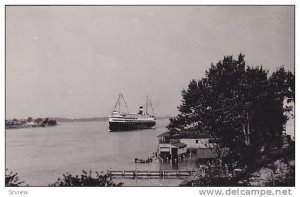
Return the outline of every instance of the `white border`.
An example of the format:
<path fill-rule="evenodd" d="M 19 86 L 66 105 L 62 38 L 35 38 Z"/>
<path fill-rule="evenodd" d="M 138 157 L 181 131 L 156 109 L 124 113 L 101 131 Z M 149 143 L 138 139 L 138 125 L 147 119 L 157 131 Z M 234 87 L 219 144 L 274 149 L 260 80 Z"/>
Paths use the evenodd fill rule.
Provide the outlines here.
<path fill-rule="evenodd" d="M 299 24 L 300 19 L 297 11 L 298 3 L 296 0 L 266 0 L 262 1 L 256 0 L 247 1 L 235 0 L 229 1 L 215 0 L 207 1 L 185 0 L 186 1 L 178 0 L 125 0 L 79 0 L 34 0 L 2 0 L 1 3 L 0 13 L 0 18 L 2 30 L 0 34 L 2 39 L 0 39 L 1 45 L 1 71 L 0 84 L 2 95 L 4 95 L 5 86 L 4 75 L 5 77 L 4 68 L 4 15 L 5 5 L 47 5 L 51 4 L 60 5 L 133 5 L 139 4 L 148 5 L 237 5 L 296 5 L 296 32 L 299 32 Z M 21 196 L 19 195 L 9 195 L 9 190 L 24 190 L 29 192 L 28 196 L 97 196 L 103 195 L 108 196 L 165 196 L 200 196 L 198 192 L 200 188 L 195 188 L 187 187 L 183 188 L 179 187 L 137 187 L 103 188 L 49 188 L 45 187 L 15 188 L 4 188 L 4 160 L 1 160 L 0 165 L 0 184 L 1 188 L 0 193 L 1 196 Z M 0 138 L 1 145 L 0 158 L 4 158 L 4 125 L 5 115 L 3 110 L 0 110 L 1 119 L 0 124 L 1 131 Z M 300 196 L 298 179 L 296 179 L 296 188 L 291 188 L 293 196 Z M 296 61 L 299 54 L 297 47 L 299 46 L 299 42 L 296 36 Z M 0 96 L 2 109 L 4 109 L 5 105 L 4 96 Z M 300 172 L 297 167 L 296 172 L 296 177 L 299 177 Z M 299 152 L 299 147 L 296 143 L 296 153 Z M 300 82 L 296 78 L 296 86 L 297 88 Z M 299 98 L 298 90 L 296 92 L 296 98 Z M 298 164 L 298 157 L 296 157 L 296 164 Z M 265 188 L 268 189 L 281 189 L 279 188 Z M 298 109 L 296 104 L 296 112 Z M 289 188 L 281 188 L 285 190 Z M 213 188 L 205 188 L 208 189 L 215 189 Z M 298 120 L 296 115 L 296 122 Z M 219 187 L 218 189 L 223 189 Z"/>
<path fill-rule="evenodd" d="M 60 5 L 65 5 L 69 4 L 76 5 L 295 5 L 297 1 L 295 0 L 264 0 L 258 1 L 260 0 L 243 0 L 245 1 L 237 0 L 204 0 L 200 1 L 196 0 L 25 0 L 27 1 L 21 0 L 2 0 L 2 5 L 10 5 L 14 4 L 29 5 L 47 5 L 51 4 Z"/>

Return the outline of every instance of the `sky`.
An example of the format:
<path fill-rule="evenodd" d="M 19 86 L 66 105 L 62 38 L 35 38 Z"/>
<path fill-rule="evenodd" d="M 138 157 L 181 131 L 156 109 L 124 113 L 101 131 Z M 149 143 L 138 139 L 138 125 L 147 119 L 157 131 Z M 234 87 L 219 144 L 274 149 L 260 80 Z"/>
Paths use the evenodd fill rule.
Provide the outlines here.
<path fill-rule="evenodd" d="M 271 72 L 275 71 L 278 67 L 283 66 L 288 70 L 294 71 L 294 7 L 290 6 L 6 6 L 6 119 L 33 117 L 61 117 L 72 118 L 109 116 L 121 91 L 124 95 L 130 112 L 137 112 L 139 106 L 144 104 L 148 94 L 153 105 L 155 116 L 177 115 L 177 107 L 181 102 L 181 90 L 187 87 L 190 80 L 203 78 L 210 65 L 217 62 L 227 55 L 233 55 L 236 59 L 239 53 L 245 54 L 246 64 L 250 66 L 262 66 Z"/>

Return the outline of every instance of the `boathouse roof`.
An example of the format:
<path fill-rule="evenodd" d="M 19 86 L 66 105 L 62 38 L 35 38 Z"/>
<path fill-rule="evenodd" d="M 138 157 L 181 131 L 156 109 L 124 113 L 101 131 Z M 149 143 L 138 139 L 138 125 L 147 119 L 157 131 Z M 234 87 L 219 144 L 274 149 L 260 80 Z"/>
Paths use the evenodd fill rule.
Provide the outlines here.
<path fill-rule="evenodd" d="M 205 132 L 194 132 L 184 131 L 186 132 L 182 132 L 174 134 L 171 135 L 170 132 L 165 132 L 157 136 L 158 137 L 169 137 L 173 139 L 196 139 L 207 138 L 211 138 L 211 135 L 209 133 Z"/>
<path fill-rule="evenodd" d="M 170 137 L 170 135 L 171 137 L 170 132 L 165 132 L 161 134 L 156 137 Z"/>
<path fill-rule="evenodd" d="M 171 145 L 178 147 L 179 148 L 183 148 L 187 146 L 185 143 L 177 142 L 179 143 L 175 143 Z"/>

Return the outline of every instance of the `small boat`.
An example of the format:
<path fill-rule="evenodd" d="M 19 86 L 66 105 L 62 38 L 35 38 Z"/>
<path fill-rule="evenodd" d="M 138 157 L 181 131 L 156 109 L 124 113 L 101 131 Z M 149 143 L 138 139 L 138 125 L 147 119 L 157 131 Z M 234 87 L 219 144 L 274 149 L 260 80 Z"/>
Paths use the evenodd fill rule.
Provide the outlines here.
<path fill-rule="evenodd" d="M 111 115 L 109 117 L 109 127 L 110 131 L 125 131 L 139 129 L 146 129 L 153 128 L 156 124 L 156 118 L 155 118 L 153 109 L 152 104 L 149 98 L 147 97 L 146 104 L 146 108 L 145 112 L 143 106 L 140 106 L 139 109 L 138 113 L 129 113 L 128 110 L 126 102 L 122 93 L 120 93 L 118 98 Z M 126 108 L 126 112 L 121 112 L 120 110 L 121 100 L 123 100 Z M 148 112 L 148 105 L 150 105 L 152 110 L 152 114 L 151 116 Z"/>
<path fill-rule="evenodd" d="M 151 163 L 152 162 L 152 158 L 149 158 L 146 160 L 135 158 L 135 163 Z"/>

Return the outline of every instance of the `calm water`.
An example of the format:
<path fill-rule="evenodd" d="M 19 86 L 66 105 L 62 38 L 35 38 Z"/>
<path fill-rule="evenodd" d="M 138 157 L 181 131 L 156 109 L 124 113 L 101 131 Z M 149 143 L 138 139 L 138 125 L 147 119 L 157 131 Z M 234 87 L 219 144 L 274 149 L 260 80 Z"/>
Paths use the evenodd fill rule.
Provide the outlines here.
<path fill-rule="evenodd" d="M 151 156 L 156 150 L 158 140 L 156 136 L 166 131 L 165 127 L 168 123 L 168 120 L 159 120 L 156 129 L 140 130 L 125 132 L 109 132 L 108 126 L 108 122 L 90 122 L 62 123 L 57 127 L 39 128 L 13 129 L 6 130 L 6 168 L 18 173 L 20 178 L 31 186 L 46 186 L 50 183 L 54 183 L 63 173 L 79 174 L 82 170 L 105 171 L 109 169 L 116 170 L 156 170 L 179 169 L 192 169 L 196 167 L 196 161 L 192 158 L 188 158 L 178 163 L 178 166 L 173 166 L 168 162 L 161 162 L 155 161 L 149 164 L 135 164 L 133 159 L 138 158 L 145 159 Z M 182 182 L 182 180 L 174 179 L 117 179 L 116 182 L 124 182 L 126 186 L 176 186 Z M 287 126 L 287 133 L 294 136 L 294 123 L 292 119 Z"/>
<path fill-rule="evenodd" d="M 196 163 L 193 158 L 179 162 L 177 166 L 173 166 L 168 162 L 161 162 L 155 161 L 149 164 L 135 164 L 133 159 L 138 158 L 146 159 L 151 156 L 156 150 L 158 140 L 156 136 L 166 131 L 165 127 L 168 123 L 168 120 L 159 120 L 155 129 L 139 130 L 127 132 L 109 132 L 108 126 L 108 122 L 88 122 L 62 123 L 57 127 L 39 128 L 12 129 L 6 130 L 6 168 L 18 173 L 20 178 L 31 186 L 46 186 L 50 183 L 54 183 L 64 173 L 79 174 L 82 170 L 105 171 L 109 169 L 116 170 L 155 170 L 178 169 L 192 169 L 196 167 Z M 120 181 L 125 183 L 125 186 L 177 186 L 183 180 L 175 179 L 117 179 L 116 182 Z"/>

